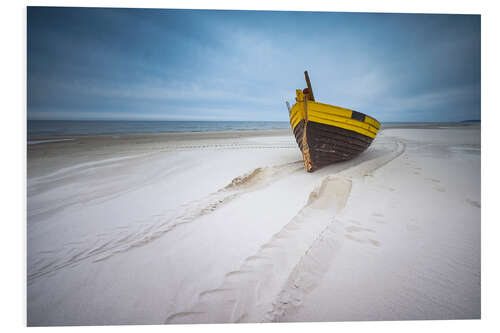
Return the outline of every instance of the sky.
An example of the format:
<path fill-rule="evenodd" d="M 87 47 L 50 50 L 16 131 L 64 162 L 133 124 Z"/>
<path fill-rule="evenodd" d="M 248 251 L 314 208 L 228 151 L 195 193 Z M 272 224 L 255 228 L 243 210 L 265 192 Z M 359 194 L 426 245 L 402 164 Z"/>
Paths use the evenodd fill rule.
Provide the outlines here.
<path fill-rule="evenodd" d="M 480 39 L 481 20 L 479 15 L 397 14 L 365 13 L 268 11 L 246 11 L 27 7 L 27 119 L 70 120 L 207 120 L 288 121 L 288 112 L 284 101 L 295 102 L 295 90 L 306 87 L 303 71 L 308 70 L 316 101 L 340 106 L 365 113 L 383 122 L 449 122 L 480 119 L 481 64 Z"/>

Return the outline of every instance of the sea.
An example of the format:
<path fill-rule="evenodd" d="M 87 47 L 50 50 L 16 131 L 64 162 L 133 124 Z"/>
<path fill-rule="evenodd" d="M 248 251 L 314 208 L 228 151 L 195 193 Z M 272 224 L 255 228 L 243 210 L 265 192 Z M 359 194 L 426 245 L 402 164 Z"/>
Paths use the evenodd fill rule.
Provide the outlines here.
<path fill-rule="evenodd" d="M 282 129 L 290 128 L 290 123 L 287 121 L 94 121 L 40 120 L 28 120 L 27 129 L 28 138 L 54 137 L 61 136 L 113 135 L 124 134 L 140 134 L 157 133 L 180 132 L 232 131 L 245 130 L 259 130 Z"/>
<path fill-rule="evenodd" d="M 87 121 L 65 120 L 28 120 L 27 127 L 27 133 L 28 139 L 37 138 L 44 138 L 66 136 L 114 135 L 125 134 L 138 134 L 180 132 L 234 131 L 243 130 L 259 130 L 282 129 L 289 129 L 291 124 L 287 121 L 110 121 Z M 382 128 L 394 128 L 438 126 L 456 126 L 462 123 L 435 123 L 425 122 L 421 123 L 397 122 L 386 122 L 382 124 Z"/>

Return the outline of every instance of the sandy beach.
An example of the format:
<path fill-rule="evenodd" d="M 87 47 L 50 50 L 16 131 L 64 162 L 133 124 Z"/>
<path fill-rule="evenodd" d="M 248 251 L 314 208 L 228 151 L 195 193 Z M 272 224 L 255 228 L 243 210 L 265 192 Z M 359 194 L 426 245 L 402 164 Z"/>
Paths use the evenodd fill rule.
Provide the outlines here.
<path fill-rule="evenodd" d="M 481 317 L 480 252 L 481 211 L 480 182 L 481 144 L 480 123 L 466 126 L 439 126 L 383 129 L 367 151 L 352 160 L 322 168 L 312 173 L 305 172 L 300 153 L 291 130 L 180 133 L 57 138 L 71 140 L 28 145 L 27 280 L 28 326 L 71 325 L 146 324 L 446 319 L 476 319 Z M 33 138 L 41 141 L 55 138 Z"/>

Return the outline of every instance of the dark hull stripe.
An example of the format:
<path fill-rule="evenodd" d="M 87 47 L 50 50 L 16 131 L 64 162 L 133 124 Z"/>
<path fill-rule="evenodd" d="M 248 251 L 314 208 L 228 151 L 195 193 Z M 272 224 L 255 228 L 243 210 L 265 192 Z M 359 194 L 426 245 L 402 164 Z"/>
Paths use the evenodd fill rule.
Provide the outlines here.
<path fill-rule="evenodd" d="M 364 114 L 353 110 L 352 112 L 351 119 L 360 120 L 358 121 L 364 122 L 366 117 L 366 115 Z"/>

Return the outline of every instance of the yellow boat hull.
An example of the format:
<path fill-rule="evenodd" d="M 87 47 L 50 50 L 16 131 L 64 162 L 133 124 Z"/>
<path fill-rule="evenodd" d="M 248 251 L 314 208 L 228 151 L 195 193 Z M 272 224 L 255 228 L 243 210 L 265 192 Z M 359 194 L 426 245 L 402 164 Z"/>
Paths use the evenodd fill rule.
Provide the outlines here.
<path fill-rule="evenodd" d="M 305 101 L 301 91 L 297 89 L 297 102 L 290 110 L 290 123 L 303 157 L 306 170 L 310 172 L 328 164 L 351 159 L 366 150 L 376 136 L 380 128 L 380 123 L 375 119 L 357 111 L 313 101 Z"/>

